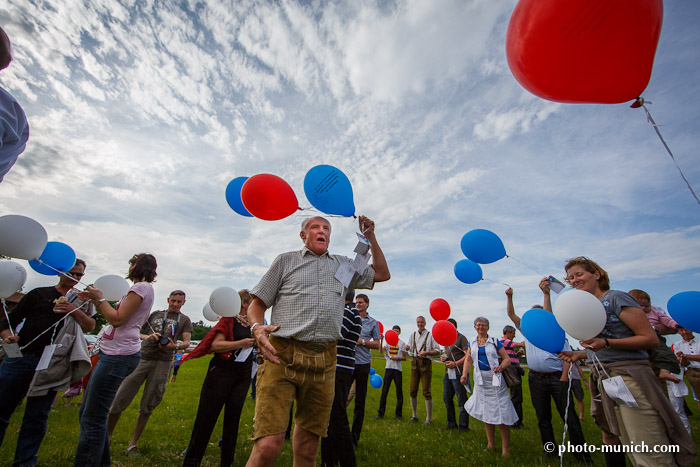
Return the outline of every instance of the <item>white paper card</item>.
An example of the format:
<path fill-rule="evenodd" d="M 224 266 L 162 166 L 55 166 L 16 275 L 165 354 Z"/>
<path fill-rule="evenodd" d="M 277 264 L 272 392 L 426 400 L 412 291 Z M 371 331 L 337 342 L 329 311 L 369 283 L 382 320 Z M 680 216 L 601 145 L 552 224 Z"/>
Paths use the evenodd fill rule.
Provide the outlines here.
<path fill-rule="evenodd" d="M 360 233 L 356 233 L 359 241 L 369 246 L 370 245 L 371 245 L 370 241 L 362 234 Z"/>
<path fill-rule="evenodd" d="M 22 354 L 18 343 L 7 343 L 3 344 L 4 349 L 8 358 L 18 358 L 22 357 Z"/>
<path fill-rule="evenodd" d="M 549 284 L 548 286 L 550 290 L 558 294 L 565 288 L 565 285 L 552 276 L 549 276 Z"/>
<path fill-rule="evenodd" d="M 57 347 L 57 344 L 50 344 L 45 347 L 39 362 L 38 363 L 35 370 L 38 371 L 47 369 L 49 365 L 51 359 Z"/>
<path fill-rule="evenodd" d="M 456 369 L 452 368 L 448 368 L 447 370 L 448 374 L 448 379 L 451 380 L 456 380 L 457 378 Z"/>
<path fill-rule="evenodd" d="M 367 253 L 362 255 L 357 254 L 352 264 L 354 269 L 360 274 L 364 273 L 367 267 L 371 254 Z"/>
<path fill-rule="evenodd" d="M 241 349 L 238 355 L 235 360 L 235 362 L 245 362 L 251 353 L 253 349 L 253 347 L 247 347 L 249 348 Z"/>
<path fill-rule="evenodd" d="M 464 386 L 466 390 L 467 394 L 472 394 L 472 390 L 470 386 L 468 385 L 464 385 Z"/>
<path fill-rule="evenodd" d="M 370 249 L 369 245 L 361 241 L 359 242 L 358 242 L 354 250 L 355 253 L 360 254 L 364 254 Z"/>
<path fill-rule="evenodd" d="M 335 277 L 344 287 L 349 288 L 351 282 L 353 278 L 356 271 L 352 265 L 349 261 L 346 261 L 341 264 L 336 273 Z"/>
<path fill-rule="evenodd" d="M 638 404 L 624 382 L 621 376 L 615 376 L 603 380 L 602 382 L 604 390 L 610 398 L 629 407 L 638 407 Z"/>
<path fill-rule="evenodd" d="M 499 387 L 500 387 L 501 383 L 501 375 L 498 373 L 494 373 L 493 375 L 492 382 L 492 386 Z"/>

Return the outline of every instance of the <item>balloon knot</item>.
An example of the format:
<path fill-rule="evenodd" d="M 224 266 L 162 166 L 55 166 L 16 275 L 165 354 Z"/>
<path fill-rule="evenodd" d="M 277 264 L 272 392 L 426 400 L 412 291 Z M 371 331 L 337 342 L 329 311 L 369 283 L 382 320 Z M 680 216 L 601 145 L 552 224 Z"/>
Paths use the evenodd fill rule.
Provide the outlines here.
<path fill-rule="evenodd" d="M 630 108 L 639 108 L 643 106 L 645 102 L 645 99 L 641 96 L 640 96 L 631 104 Z"/>

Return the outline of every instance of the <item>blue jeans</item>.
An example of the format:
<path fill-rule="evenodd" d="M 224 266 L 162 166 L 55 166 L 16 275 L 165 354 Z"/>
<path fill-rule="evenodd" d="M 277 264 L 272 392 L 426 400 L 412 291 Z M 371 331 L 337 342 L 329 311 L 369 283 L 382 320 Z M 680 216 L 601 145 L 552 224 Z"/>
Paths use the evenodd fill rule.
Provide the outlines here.
<path fill-rule="evenodd" d="M 28 354 L 18 358 L 6 358 L 0 365 L 0 445 L 1 445 L 12 415 L 25 396 L 32 380 L 40 357 Z M 19 432 L 13 465 L 34 465 L 38 461 L 36 456 L 46 431 L 47 421 L 51 406 L 57 391 L 49 391 L 45 396 L 28 397 L 21 427 Z"/>
<path fill-rule="evenodd" d="M 100 351 L 98 363 L 91 376 L 87 387 L 84 393 L 79 413 L 80 433 L 76 454 L 74 461 L 74 466 L 99 466 L 110 465 L 110 448 L 108 440 L 107 419 L 109 410 L 121 383 L 138 365 L 140 358 L 140 352 L 130 355 L 106 355 Z"/>
<path fill-rule="evenodd" d="M 450 428 L 459 427 L 459 429 L 466 430 L 469 426 L 469 416 L 464 407 L 464 405 L 467 401 L 467 393 L 465 388 L 461 383 L 459 379 L 450 380 L 446 374 L 443 380 L 443 400 L 445 404 L 447 413 L 447 426 Z M 454 397 L 456 394 L 459 407 L 459 425 L 457 425 L 456 420 L 454 402 Z"/>

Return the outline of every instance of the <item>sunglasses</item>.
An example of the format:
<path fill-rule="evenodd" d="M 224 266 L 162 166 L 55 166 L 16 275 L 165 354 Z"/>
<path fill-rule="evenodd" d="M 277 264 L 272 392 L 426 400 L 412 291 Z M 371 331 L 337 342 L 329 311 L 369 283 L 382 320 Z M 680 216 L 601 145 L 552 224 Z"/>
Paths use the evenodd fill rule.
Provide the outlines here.
<path fill-rule="evenodd" d="M 70 271 L 65 274 L 67 275 L 74 278 L 80 278 L 84 276 L 86 274 L 79 272 L 70 272 Z"/>

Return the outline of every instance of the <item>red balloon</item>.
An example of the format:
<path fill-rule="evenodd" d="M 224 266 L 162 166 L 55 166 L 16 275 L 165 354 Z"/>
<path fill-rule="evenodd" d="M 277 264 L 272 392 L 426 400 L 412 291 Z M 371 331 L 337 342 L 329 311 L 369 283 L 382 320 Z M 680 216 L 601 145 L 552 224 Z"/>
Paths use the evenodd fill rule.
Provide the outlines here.
<path fill-rule="evenodd" d="M 619 103 L 636 99 L 648 85 L 662 25 L 663 11 L 662 0 L 520 0 L 515 7 L 508 26 L 506 41 L 506 54 L 509 66 L 515 78 L 525 89 L 542 98 L 563 103 Z"/>
<path fill-rule="evenodd" d="M 299 209 L 297 198 L 293 190 L 286 181 L 279 177 L 271 174 L 259 174 L 251 177 L 241 186 L 241 199 L 244 206 L 253 216 L 265 220 L 279 220 L 287 217 Z"/>
<path fill-rule="evenodd" d="M 394 331 L 392 330 L 388 330 L 385 335 L 385 342 L 391 346 L 395 346 L 398 344 L 399 338 L 398 334 Z"/>
<path fill-rule="evenodd" d="M 457 331 L 454 325 L 448 321 L 444 320 L 436 322 L 432 329 L 433 339 L 439 344 L 443 346 L 451 346 L 456 342 L 457 338 Z"/>
<path fill-rule="evenodd" d="M 383 335 L 384 333 L 384 327 L 382 323 L 378 321 L 378 325 L 380 334 Z"/>
<path fill-rule="evenodd" d="M 437 298 L 431 302 L 429 309 L 430 309 L 430 313 L 434 320 L 437 321 L 446 320 L 450 315 L 450 307 L 447 301 L 441 298 Z"/>

